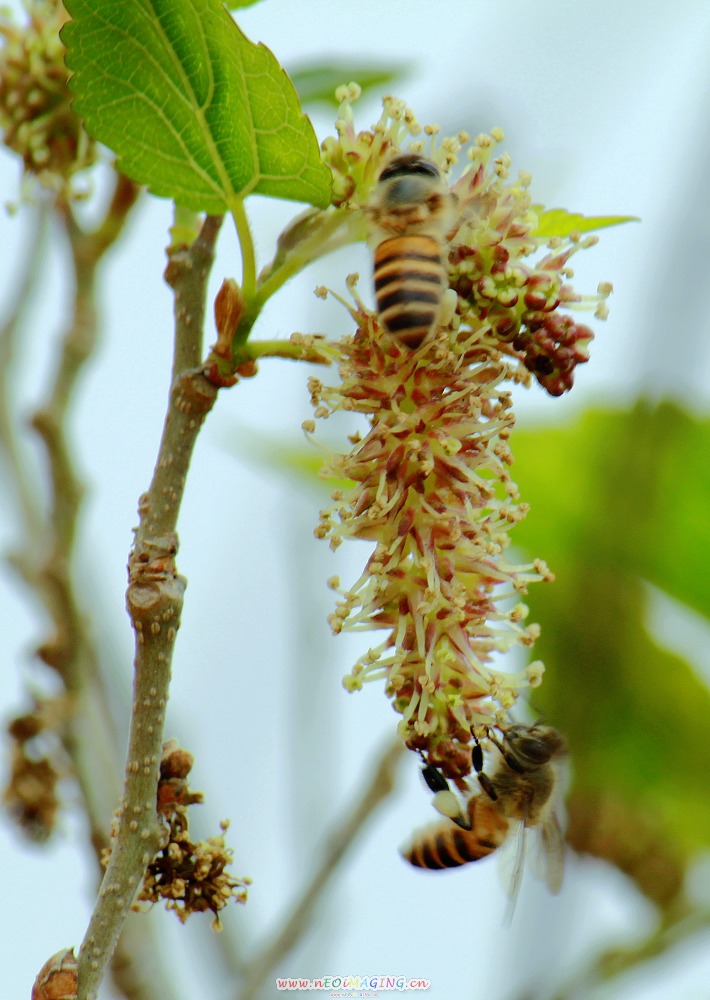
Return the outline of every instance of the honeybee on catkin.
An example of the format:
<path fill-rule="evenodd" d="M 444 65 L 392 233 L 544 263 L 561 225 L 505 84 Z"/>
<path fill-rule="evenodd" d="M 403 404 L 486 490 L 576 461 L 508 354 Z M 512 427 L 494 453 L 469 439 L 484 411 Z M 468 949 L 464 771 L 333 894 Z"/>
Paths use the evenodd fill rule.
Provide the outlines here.
<path fill-rule="evenodd" d="M 374 283 L 379 320 L 386 331 L 412 350 L 421 345 L 436 323 L 445 291 L 448 285 L 443 251 L 446 233 L 450 226 L 455 208 L 455 199 L 438 166 L 419 154 L 400 154 L 382 170 L 367 207 L 374 253 Z"/>
<path fill-rule="evenodd" d="M 517 831 L 519 838 L 510 888 L 511 897 L 516 894 L 522 871 L 525 831 L 534 827 L 540 841 L 544 881 L 553 893 L 559 892 L 562 880 L 564 857 L 563 835 L 555 809 L 555 792 L 558 778 L 556 764 L 567 750 L 561 733 L 551 727 L 536 724 L 532 726 L 514 725 L 505 731 L 502 743 L 489 733 L 489 738 L 497 748 L 499 756 L 494 771 L 489 776 L 482 771 L 482 756 L 476 743 L 474 765 L 479 774 L 481 791 L 472 793 L 462 809 L 442 774 L 435 778 L 431 764 L 424 769 L 426 783 L 440 801 L 434 805 L 448 817 L 418 832 L 401 853 L 412 866 L 432 870 L 456 867 L 482 859 L 497 850 Z"/>

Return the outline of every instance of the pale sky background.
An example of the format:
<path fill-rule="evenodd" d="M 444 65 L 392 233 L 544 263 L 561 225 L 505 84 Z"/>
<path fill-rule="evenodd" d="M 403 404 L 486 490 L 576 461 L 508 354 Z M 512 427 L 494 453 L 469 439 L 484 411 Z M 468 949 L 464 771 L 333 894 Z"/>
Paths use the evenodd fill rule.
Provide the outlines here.
<path fill-rule="evenodd" d="M 603 279 L 615 284 L 607 323 L 594 322 L 592 356 L 568 397 L 554 401 L 536 387 L 519 397 L 520 420 L 562 421 L 594 400 L 630 401 L 643 385 L 706 413 L 710 396 L 707 295 L 709 228 L 707 110 L 710 93 L 710 5 L 704 0 L 484 2 L 265 0 L 238 15 L 245 34 L 268 45 L 287 68 L 318 59 L 410 62 L 412 75 L 390 89 L 406 99 L 422 122 L 439 122 L 445 134 L 503 127 L 514 168 L 532 172 L 534 201 L 585 213 L 637 215 L 643 222 L 603 232 L 598 246 L 575 257 L 575 288 L 592 293 Z M 324 580 L 337 572 L 346 583 L 358 577 L 366 549 L 344 546 L 334 555 L 311 535 L 325 497 L 239 463 L 229 448 L 253 428 L 298 441 L 301 421 L 310 416 L 305 366 L 266 361 L 258 377 L 222 394 L 200 437 L 181 518 L 179 569 L 190 580 L 174 666 L 167 736 L 177 736 L 196 756 L 193 785 L 205 791 L 204 831 L 229 815 L 236 871 L 254 878 L 247 908 L 225 913 L 225 933 L 240 938 L 245 951 L 264 942 L 315 863 L 327 827 L 350 803 L 397 720 L 377 684 L 347 696 L 339 680 L 367 644 L 366 637 L 331 638 L 326 620 L 333 601 Z M 562 895 L 554 900 L 528 875 L 511 929 L 501 927 L 506 904 L 493 861 L 430 878 L 405 866 L 395 850 L 413 829 L 433 817 L 412 756 L 403 766 L 400 789 L 365 831 L 334 891 L 322 905 L 317 927 L 279 969 L 282 975 L 389 974 L 430 978 L 427 1000 L 519 1000 L 524 982 L 533 987 L 528 1000 L 547 1000 L 553 986 L 601 945 L 638 939 L 652 927 L 652 910 L 622 876 L 596 863 L 571 861 Z M 162 277 L 170 205 L 146 197 L 117 252 L 104 264 L 103 339 L 79 392 L 71 423 L 87 488 L 80 559 L 97 635 L 110 646 L 121 672 L 115 698 L 128 698 L 133 639 L 124 610 L 125 568 L 138 495 L 148 486 L 162 426 L 172 347 L 172 299 Z M 0 826 L 3 887 L 0 909 L 1 1000 L 27 997 L 38 968 L 56 950 L 81 941 L 94 897 L 94 869 L 86 864 L 80 819 L 64 814 L 59 835 L 43 849 L 24 845 L 6 823 Z M 312 298 L 316 283 L 342 290 L 348 271 L 368 272 L 367 253 L 347 250 L 314 267 L 277 297 L 260 322 L 254 336 L 287 338 L 294 329 L 344 333 L 349 318 L 337 304 Z M 60 236 L 56 233 L 31 316 L 17 388 L 25 414 L 42 395 L 51 349 L 66 317 L 66 271 Z M 23 708 L 25 684 L 33 678 L 32 650 L 45 634 L 36 612 L 3 568 L 0 578 L 0 703 L 3 720 Z M 701 938 L 609 987 L 579 994 L 587 1000 L 661 1000 L 709 996 L 710 950 Z M 207 927 L 182 929 L 172 915 L 156 912 L 184 998 L 230 998 Z M 253 199 L 250 206 L 263 265 L 281 228 L 299 207 Z M 6 263 L 0 289 L 0 306 L 7 301 L 27 225 L 23 214 L 0 217 L 0 240 Z M 213 282 L 240 273 L 236 236 L 225 222 Z M 4 202 L 16 197 L 19 167 L 4 153 L 0 158 L 0 192 Z M 0 495 L 0 550 L 12 547 L 14 513 Z M 375 98 L 359 103 L 358 122 L 366 128 L 380 115 Z M 311 116 L 321 138 L 333 130 L 331 112 Z"/>

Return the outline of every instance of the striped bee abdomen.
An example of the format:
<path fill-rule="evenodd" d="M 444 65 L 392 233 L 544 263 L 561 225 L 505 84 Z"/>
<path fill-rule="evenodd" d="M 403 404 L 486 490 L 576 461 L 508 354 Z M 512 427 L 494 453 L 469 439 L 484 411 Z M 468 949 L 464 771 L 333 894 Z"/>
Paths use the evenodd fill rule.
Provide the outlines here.
<path fill-rule="evenodd" d="M 459 828 L 450 823 L 438 824 L 438 829 L 429 831 L 428 835 L 415 840 L 404 854 L 407 861 L 414 866 L 431 870 L 458 867 L 469 862 L 483 857 L 495 849 L 494 845 L 484 847 L 470 833 Z"/>
<path fill-rule="evenodd" d="M 445 287 L 446 278 L 439 240 L 427 235 L 405 235 L 384 240 L 376 248 L 374 255 L 374 278 L 377 307 L 380 321 L 388 332 L 410 348 L 416 348 L 423 342 L 436 321 Z"/>
<path fill-rule="evenodd" d="M 401 853 L 412 866 L 432 870 L 457 867 L 482 859 L 497 849 L 505 840 L 509 827 L 508 820 L 500 814 L 494 804 L 486 796 L 476 795 L 467 803 L 471 830 L 463 829 L 450 820 L 443 821 L 418 832 L 410 843 Z"/>

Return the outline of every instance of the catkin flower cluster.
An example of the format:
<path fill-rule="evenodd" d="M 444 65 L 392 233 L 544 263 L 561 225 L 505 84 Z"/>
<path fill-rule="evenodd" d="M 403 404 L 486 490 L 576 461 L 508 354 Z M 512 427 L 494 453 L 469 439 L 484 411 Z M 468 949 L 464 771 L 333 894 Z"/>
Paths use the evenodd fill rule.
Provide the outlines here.
<path fill-rule="evenodd" d="M 511 528 L 528 513 L 511 476 L 510 434 L 514 424 L 510 387 L 516 383 L 529 385 L 533 377 L 553 396 L 571 388 L 575 365 L 586 361 L 592 333 L 565 310 L 592 306 L 602 318 L 610 286 L 601 286 L 597 296 L 583 298 L 570 286 L 569 258 L 592 239 L 535 236 L 539 211 L 531 204 L 528 176 L 511 179 L 509 157 L 494 154 L 502 135 L 498 129 L 471 142 L 465 134 L 439 140 L 437 127 L 422 128 L 403 103 L 386 98 L 382 118 L 370 131 L 356 132 L 351 105 L 359 89 L 343 88 L 337 136 L 324 142 L 324 157 L 334 172 L 336 204 L 367 212 L 367 202 L 381 170 L 398 152 L 419 153 L 436 163 L 447 178 L 467 150 L 468 164 L 451 186 L 457 218 L 446 238 L 449 308 L 423 343 L 413 351 L 383 330 L 377 316 L 357 298 L 350 309 L 357 331 L 340 343 L 340 385 L 327 387 L 314 377 L 309 385 L 318 418 L 342 409 L 364 415 L 368 430 L 353 437 L 351 450 L 328 461 L 324 474 L 352 482 L 352 488 L 336 491 L 315 532 L 336 547 L 347 537 L 371 542 L 374 547 L 359 579 L 347 589 L 331 581 L 340 598 L 330 621 L 334 631 L 376 632 L 379 637 L 345 677 L 345 687 L 355 691 L 367 681 L 381 680 L 400 719 L 399 730 L 406 743 L 452 779 L 461 779 L 471 770 L 471 743 L 497 726 L 505 728 L 521 688 L 541 683 L 543 667 L 538 661 L 517 674 L 502 670 L 499 660 L 515 646 L 532 647 L 539 629 L 529 623 L 523 598 L 530 583 L 553 578 L 543 561 L 518 565 L 507 556 Z"/>
<path fill-rule="evenodd" d="M 13 24 L 4 12 L 0 12 L 0 129 L 3 143 L 21 156 L 26 172 L 37 177 L 43 185 L 57 192 L 71 193 L 70 179 L 75 173 L 92 165 L 96 158 L 96 144 L 85 131 L 81 121 L 70 106 L 71 96 L 68 86 L 68 73 L 64 60 L 64 47 L 59 37 L 59 30 L 69 18 L 60 0 L 23 0 L 28 22 L 20 26 Z"/>

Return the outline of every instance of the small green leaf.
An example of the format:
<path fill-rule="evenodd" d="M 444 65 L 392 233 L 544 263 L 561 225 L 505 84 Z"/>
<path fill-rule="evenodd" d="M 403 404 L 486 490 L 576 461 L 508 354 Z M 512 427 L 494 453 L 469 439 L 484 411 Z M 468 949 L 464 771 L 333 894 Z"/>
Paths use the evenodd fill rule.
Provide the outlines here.
<path fill-rule="evenodd" d="M 545 209 L 541 206 L 535 205 L 534 209 L 539 212 L 538 225 L 533 235 L 537 237 L 548 238 L 555 236 L 564 237 L 568 236 L 573 232 L 584 233 L 633 221 L 640 221 L 639 217 L 627 216 L 609 216 L 587 217 L 578 213 L 571 213 L 563 209 Z"/>
<path fill-rule="evenodd" d="M 290 76 L 303 103 L 324 103 L 337 107 L 338 103 L 335 97 L 335 89 L 341 85 L 354 81 L 359 84 L 363 92 L 386 85 L 409 74 L 410 68 L 405 65 L 384 67 L 372 64 L 346 63 L 336 65 L 316 63 L 290 70 Z"/>
<path fill-rule="evenodd" d="M 352 481 L 333 478 L 326 479 L 319 474 L 324 462 L 324 455 L 314 447 L 301 439 L 294 440 L 290 443 L 284 443 L 283 439 L 253 430 L 238 429 L 228 441 L 228 450 L 240 459 L 265 470 L 284 477 L 292 487 L 296 481 L 305 488 L 315 489 L 320 493 L 329 492 L 335 489 L 347 489 L 353 486 Z"/>
<path fill-rule="evenodd" d="M 218 0 L 67 0 L 66 6 L 73 19 L 62 31 L 77 112 L 82 115 L 91 134 L 118 154 L 120 169 L 159 196 L 172 198 L 192 210 L 221 214 L 251 192 L 324 206 L 329 203 L 330 173 L 321 160 L 318 142 L 309 120 L 302 114 L 294 87 L 268 48 L 253 44 L 244 36 Z"/>

